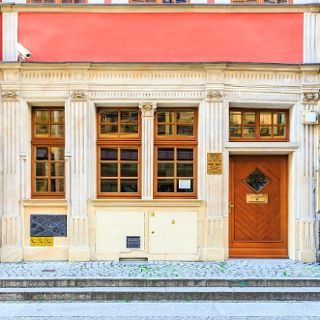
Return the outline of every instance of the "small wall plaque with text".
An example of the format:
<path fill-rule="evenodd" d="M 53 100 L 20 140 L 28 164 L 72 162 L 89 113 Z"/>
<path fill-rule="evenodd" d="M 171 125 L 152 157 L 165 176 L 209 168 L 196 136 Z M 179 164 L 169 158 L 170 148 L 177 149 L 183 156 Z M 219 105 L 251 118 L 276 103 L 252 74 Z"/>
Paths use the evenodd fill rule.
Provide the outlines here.
<path fill-rule="evenodd" d="M 207 153 L 207 174 L 212 175 L 221 175 L 222 173 L 222 153 Z"/>

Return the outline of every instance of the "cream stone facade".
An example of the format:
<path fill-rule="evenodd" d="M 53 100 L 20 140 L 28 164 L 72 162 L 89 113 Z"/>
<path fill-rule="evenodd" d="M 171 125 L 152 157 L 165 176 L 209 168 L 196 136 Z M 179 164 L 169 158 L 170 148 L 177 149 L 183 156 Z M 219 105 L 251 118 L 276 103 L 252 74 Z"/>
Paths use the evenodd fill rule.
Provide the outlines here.
<path fill-rule="evenodd" d="M 310 110 L 319 112 L 319 90 L 320 84 L 319 65 L 232 64 L 92 64 L 80 63 L 50 64 L 13 62 L 0 64 L 1 93 L 0 114 L 1 149 L 0 166 L 1 262 L 47 260 L 68 260 L 73 261 L 135 259 L 162 260 L 189 260 L 200 261 L 223 260 L 229 257 L 228 233 L 229 219 L 229 158 L 233 155 L 288 155 L 288 254 L 290 259 L 305 261 L 315 261 L 319 242 L 318 195 L 319 153 L 319 125 L 303 124 L 303 113 Z M 142 120 L 142 164 L 141 199 L 127 199 L 97 198 L 96 173 L 96 110 L 98 106 L 110 107 L 119 106 L 129 106 L 139 108 Z M 199 114 L 198 123 L 197 199 L 153 199 L 154 111 L 161 108 L 196 107 Z M 31 108 L 37 106 L 63 106 L 65 110 L 65 132 L 66 194 L 65 199 L 31 199 Z M 290 138 L 288 142 L 229 142 L 229 108 L 248 108 L 253 107 L 257 109 L 289 109 L 290 125 Z M 54 238 L 54 247 L 30 247 L 30 214 L 67 214 L 68 226 L 67 237 Z M 207 175 L 207 153 L 222 153 L 222 175 Z M 141 237 L 141 249 L 127 249 L 124 237 L 134 234 Z"/>

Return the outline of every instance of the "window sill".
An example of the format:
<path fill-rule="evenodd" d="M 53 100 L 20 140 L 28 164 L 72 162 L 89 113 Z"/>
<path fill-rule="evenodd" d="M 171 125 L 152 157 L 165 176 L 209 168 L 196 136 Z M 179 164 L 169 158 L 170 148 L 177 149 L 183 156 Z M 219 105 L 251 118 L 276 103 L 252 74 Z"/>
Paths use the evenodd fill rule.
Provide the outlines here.
<path fill-rule="evenodd" d="M 25 207 L 67 207 L 68 205 L 68 203 L 66 199 L 45 199 L 42 198 L 38 199 L 33 199 L 23 200 L 22 205 Z"/>
<path fill-rule="evenodd" d="M 203 204 L 203 200 L 193 199 L 153 199 L 149 200 L 137 199 L 93 199 L 88 203 L 95 207 L 199 207 Z"/>

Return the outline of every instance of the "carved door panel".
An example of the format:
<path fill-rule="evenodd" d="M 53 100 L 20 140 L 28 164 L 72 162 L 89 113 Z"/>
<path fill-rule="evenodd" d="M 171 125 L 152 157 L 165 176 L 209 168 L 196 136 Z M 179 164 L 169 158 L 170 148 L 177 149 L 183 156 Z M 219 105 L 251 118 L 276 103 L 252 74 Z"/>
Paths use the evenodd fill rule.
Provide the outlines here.
<path fill-rule="evenodd" d="M 287 215 L 287 156 L 233 156 L 230 160 L 230 200 L 229 223 L 229 253 L 230 257 L 287 257 L 287 226 L 288 222 Z"/>

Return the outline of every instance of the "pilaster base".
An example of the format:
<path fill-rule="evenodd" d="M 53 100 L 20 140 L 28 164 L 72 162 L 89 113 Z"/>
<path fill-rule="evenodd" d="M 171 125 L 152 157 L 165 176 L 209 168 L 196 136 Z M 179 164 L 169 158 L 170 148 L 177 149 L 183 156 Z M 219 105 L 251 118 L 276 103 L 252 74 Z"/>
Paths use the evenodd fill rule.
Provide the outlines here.
<path fill-rule="evenodd" d="M 82 247 L 74 246 L 69 248 L 69 261 L 90 261 L 90 251 L 89 247 Z"/>
<path fill-rule="evenodd" d="M 220 261 L 224 260 L 228 258 L 228 250 L 227 250 L 224 248 L 205 248 L 202 253 L 201 256 L 201 260 L 206 261 Z"/>
<path fill-rule="evenodd" d="M 16 246 L 6 246 L 1 249 L 1 262 L 21 262 L 22 260 L 22 250 L 20 247 Z"/>
<path fill-rule="evenodd" d="M 302 250 L 301 252 L 300 250 L 298 257 L 299 255 L 299 260 L 305 262 L 315 262 L 316 260 L 315 252 L 312 250 Z"/>

